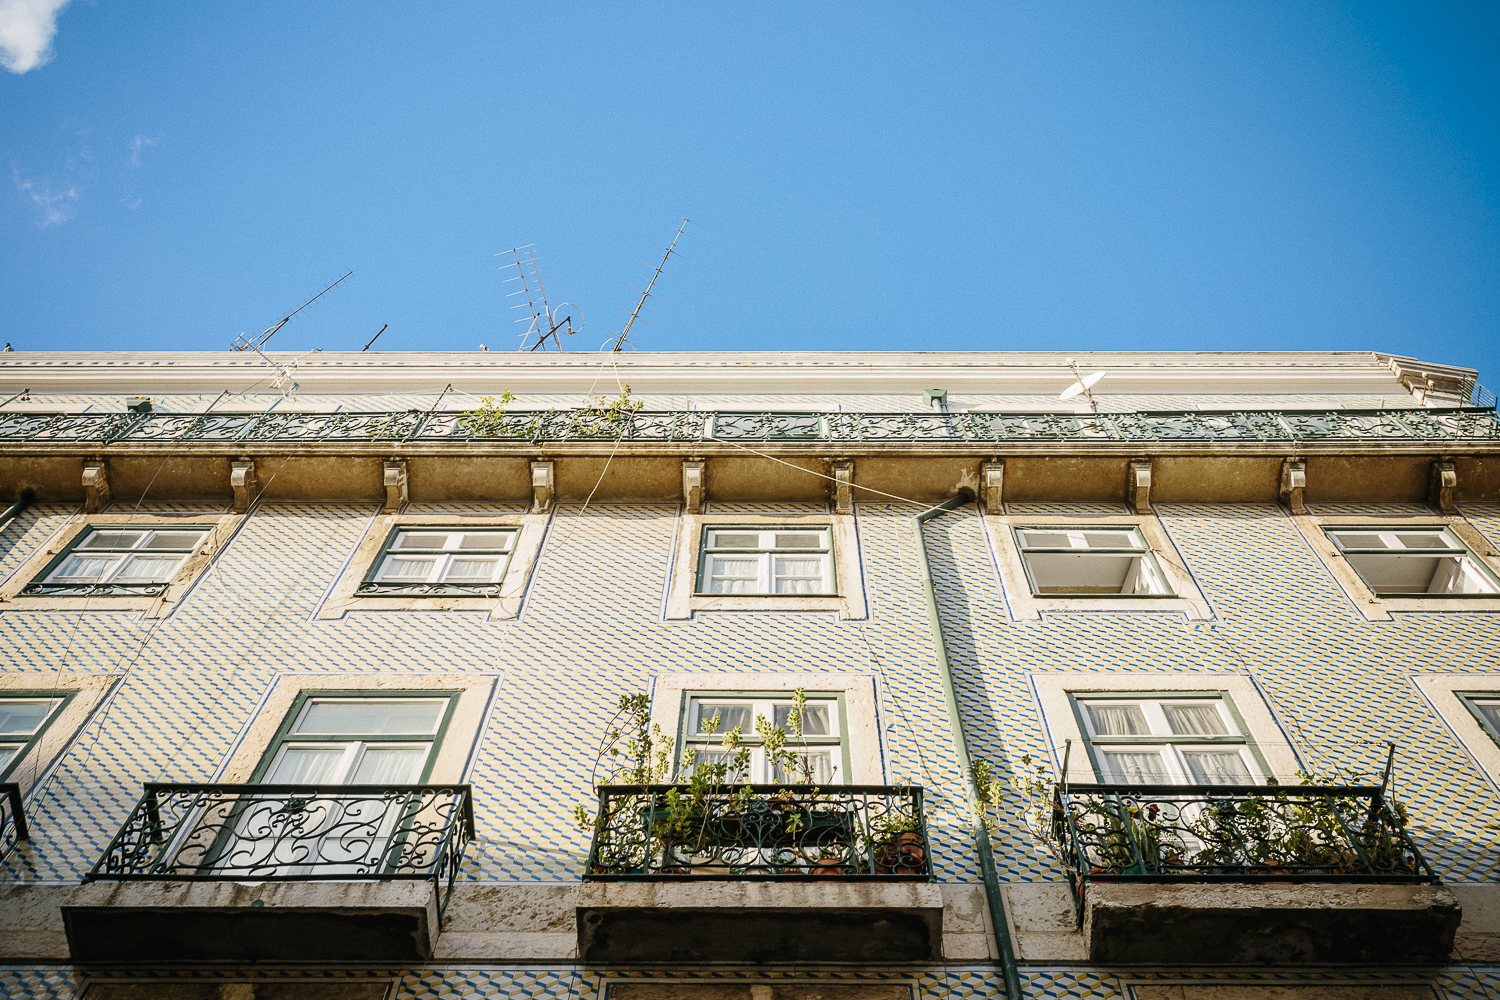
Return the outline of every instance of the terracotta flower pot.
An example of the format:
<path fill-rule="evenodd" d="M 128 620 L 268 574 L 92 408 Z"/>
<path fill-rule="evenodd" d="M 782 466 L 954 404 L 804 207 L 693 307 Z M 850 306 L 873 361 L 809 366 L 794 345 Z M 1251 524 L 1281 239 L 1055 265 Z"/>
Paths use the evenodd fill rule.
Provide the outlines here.
<path fill-rule="evenodd" d="M 914 831 L 892 833 L 883 845 L 876 851 L 875 864 L 877 873 L 888 874 L 925 874 L 925 842 L 921 835 Z"/>

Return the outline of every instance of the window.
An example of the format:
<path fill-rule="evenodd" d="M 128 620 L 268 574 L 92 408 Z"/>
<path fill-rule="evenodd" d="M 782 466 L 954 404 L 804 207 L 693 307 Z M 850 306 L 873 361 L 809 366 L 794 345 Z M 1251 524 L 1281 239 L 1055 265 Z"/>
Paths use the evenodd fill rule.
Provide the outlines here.
<path fill-rule="evenodd" d="M 400 596 L 445 595 L 493 596 L 499 593 L 518 534 L 515 528 L 479 530 L 424 526 L 418 528 L 395 528 L 357 592 L 359 596 L 384 595 Z"/>
<path fill-rule="evenodd" d="M 1226 697 L 1182 696 L 1125 697 L 1114 695 L 1075 695 L 1074 702 L 1099 782 L 1107 784 L 1164 784 L 1231 785 L 1259 784 L 1266 770 L 1246 736 L 1243 724 Z"/>
<path fill-rule="evenodd" d="M 729 774 L 727 781 L 759 784 L 811 782 L 815 784 L 845 783 L 849 768 L 844 740 L 843 696 L 808 695 L 801 719 L 802 737 L 791 736 L 792 713 L 796 710 L 789 691 L 755 695 L 740 694 L 723 696 L 707 693 L 688 695 L 679 746 L 695 752 L 695 761 L 718 763 L 734 756 L 720 749 L 723 734 L 736 727 L 741 730 L 741 743 L 750 750 L 749 772 Z M 760 718 L 789 732 L 788 745 L 804 763 L 801 772 L 788 775 L 767 760 L 761 738 L 756 733 L 755 719 Z"/>
<path fill-rule="evenodd" d="M 301 696 L 272 746 L 256 781 L 275 784 L 359 784 L 398 785 L 422 783 L 430 771 L 435 748 L 451 714 L 456 695 L 446 692 L 434 696 L 368 694 Z"/>
<path fill-rule="evenodd" d="M 1174 596 L 1140 530 L 1134 527 L 1101 527 L 1091 528 L 1022 526 L 1014 529 L 1032 593 L 1041 596 L 1077 595 L 1084 596 Z"/>
<path fill-rule="evenodd" d="M 1495 596 L 1500 593 L 1500 582 L 1474 557 L 1451 528 L 1440 527 L 1324 527 L 1325 533 L 1370 590 L 1379 596 Z"/>
<path fill-rule="evenodd" d="M 0 781 L 8 781 L 15 767 L 54 719 L 68 698 L 62 695 L 50 697 L 0 697 Z"/>
<path fill-rule="evenodd" d="M 1458 694 L 1486 734 L 1493 741 L 1500 745 L 1500 694 L 1494 693 Z"/>
<path fill-rule="evenodd" d="M 806 529 L 766 529 L 759 527 L 706 527 L 704 533 L 697 592 L 713 595 L 818 595 L 834 593 L 830 529 L 826 527 Z"/>
<path fill-rule="evenodd" d="M 47 565 L 40 575 L 20 592 L 25 595 L 109 596 L 113 595 L 152 596 L 161 594 L 185 562 L 200 546 L 212 528 L 206 526 L 133 528 L 126 526 L 100 525 L 86 528 L 72 544 Z"/>

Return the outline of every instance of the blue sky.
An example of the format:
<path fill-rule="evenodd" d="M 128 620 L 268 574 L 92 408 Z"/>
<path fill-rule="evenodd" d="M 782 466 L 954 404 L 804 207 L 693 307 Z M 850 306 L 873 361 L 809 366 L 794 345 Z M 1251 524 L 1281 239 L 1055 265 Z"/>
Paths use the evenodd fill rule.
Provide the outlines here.
<path fill-rule="evenodd" d="M 1480 368 L 1482 381 L 1500 383 L 1500 6 L 1492 3 L 985 3 L 968 5 L 140 4 L 101 0 L 69 3 L 59 11 L 49 62 L 32 36 L 5 27 L 26 10 L 44 14 L 57 0 L 0 0 L 0 38 L 31 37 L 39 66 L 0 74 L 0 337 L 20 349 L 224 349 L 241 332 L 258 332 L 348 269 L 354 276 L 284 328 L 273 347 L 357 351 L 385 323 L 378 349 L 513 349 L 518 330 L 493 253 L 535 243 L 549 296 L 570 301 L 588 318 L 570 349 L 595 350 L 619 330 L 640 286 L 684 215 L 694 221 L 632 340 L 641 349 L 1375 349 Z"/>

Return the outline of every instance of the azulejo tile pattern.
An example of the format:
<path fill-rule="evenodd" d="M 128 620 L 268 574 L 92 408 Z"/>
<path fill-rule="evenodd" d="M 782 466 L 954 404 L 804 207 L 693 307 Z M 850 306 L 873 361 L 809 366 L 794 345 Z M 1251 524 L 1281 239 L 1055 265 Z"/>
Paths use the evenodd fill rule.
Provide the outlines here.
<path fill-rule="evenodd" d="M 621 694 L 646 690 L 661 673 L 702 673 L 706 686 L 725 687 L 727 674 L 774 672 L 869 674 L 877 684 L 888 777 L 927 788 L 940 879 L 978 879 L 964 817 L 962 788 L 916 570 L 910 504 L 863 503 L 855 509 L 871 617 L 858 622 L 811 614 L 719 613 L 670 624 L 660 618 L 661 597 L 679 525 L 679 510 L 662 504 L 564 506 L 555 511 L 518 619 L 492 622 L 482 613 L 359 614 L 322 622 L 312 615 L 370 525 L 375 505 L 268 503 L 257 508 L 183 601 L 162 620 L 113 611 L 0 613 L 0 644 L 18 652 L 4 666 L 60 685 L 74 672 L 116 674 L 121 686 L 31 795 L 34 839 L 8 862 L 9 878 L 68 881 L 91 868 L 148 779 L 208 780 L 221 768 L 275 677 L 301 674 L 475 672 L 503 678 L 474 757 L 478 834 L 462 876 L 473 881 L 572 881 L 586 844 L 568 814 L 589 799 L 596 739 Z M 1418 697 L 1407 675 L 1428 670 L 1494 672 L 1500 617 L 1481 613 L 1399 615 L 1392 623 L 1364 622 L 1283 513 L 1273 505 L 1159 505 L 1156 513 L 1217 614 L 1213 622 L 1190 622 L 1178 615 L 1081 612 L 1012 620 L 982 522 L 972 505 L 932 519 L 924 530 L 971 751 L 1010 772 L 1023 754 L 1052 760 L 1027 675 L 1051 671 L 1251 673 L 1285 726 L 1286 738 L 1310 769 L 1371 771 L 1383 764 L 1387 739 L 1398 743 L 1395 791 L 1412 812 L 1420 845 L 1448 881 L 1493 880 L 1500 858 L 1481 822 L 1500 810 L 1493 788 Z M 432 969 L 402 972 L 397 997 L 596 997 L 602 980 L 573 969 Z M 0 574 L 9 573 L 78 514 L 75 508 L 46 504 L 29 509 L 0 532 Z M 1026 970 L 1028 997 L 1123 997 L 1118 978 L 1086 969 Z M 916 980 L 923 996 L 997 996 L 1003 991 L 993 967 L 945 967 L 888 974 Z M 1060 873 L 1020 832 L 1012 802 L 996 859 L 1006 880 L 1053 879 Z M 0 992 L 15 996 L 73 997 L 80 980 L 65 970 L 0 971 Z M 1455 969 L 1442 981 L 1449 996 L 1480 996 L 1500 985 L 1500 971 Z M 1125 511 L 1120 504 L 1016 504 L 1010 513 L 1079 517 Z M 712 504 L 711 513 L 827 513 L 822 504 Z M 1464 507 L 1474 526 L 1500 544 L 1500 505 Z M 461 515 L 522 510 L 501 505 L 427 504 L 412 512 Z M 193 506 L 152 505 L 153 512 L 184 512 Z"/>

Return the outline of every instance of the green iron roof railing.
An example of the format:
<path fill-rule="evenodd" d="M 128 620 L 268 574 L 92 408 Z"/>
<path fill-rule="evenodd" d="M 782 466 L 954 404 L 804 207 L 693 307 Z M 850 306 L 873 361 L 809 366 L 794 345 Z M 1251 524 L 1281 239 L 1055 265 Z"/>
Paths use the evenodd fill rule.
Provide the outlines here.
<path fill-rule="evenodd" d="M 1095 443 L 1193 441 L 1211 442 L 1420 441 L 1500 441 L 1500 420 L 1492 406 L 1442 409 L 1151 411 L 1094 414 L 977 412 L 953 413 L 646 411 L 623 413 L 586 409 L 506 412 L 498 415 L 419 411 L 311 413 L 293 412 L 178 414 L 165 413 L 55 414 L 29 413 L 0 414 L 0 446 L 9 443 L 203 443 L 280 442 L 304 443 L 624 440 L 646 442 L 707 442 L 716 441 L 891 443 L 1046 441 Z"/>

